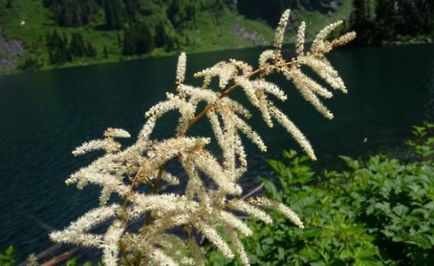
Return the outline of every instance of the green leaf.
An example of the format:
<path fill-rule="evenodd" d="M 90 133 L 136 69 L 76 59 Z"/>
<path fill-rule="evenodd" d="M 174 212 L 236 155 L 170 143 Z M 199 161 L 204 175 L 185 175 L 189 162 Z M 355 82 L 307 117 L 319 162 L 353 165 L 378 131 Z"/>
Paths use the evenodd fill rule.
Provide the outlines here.
<path fill-rule="evenodd" d="M 420 247 L 425 249 L 429 249 L 432 248 L 433 245 L 431 239 L 423 235 L 415 235 L 411 237 L 410 238 L 410 239 L 404 242 L 416 245 Z"/>
<path fill-rule="evenodd" d="M 321 256 L 321 254 L 313 247 L 305 247 L 300 250 L 299 254 L 304 257 L 309 261 L 315 261 L 320 260 Z"/>
<path fill-rule="evenodd" d="M 0 254 L 0 265 L 3 266 L 15 266 L 16 262 L 16 256 L 14 247 L 11 245 L 10 245 L 1 253 Z"/>
<path fill-rule="evenodd" d="M 359 161 L 355 160 L 354 160 L 351 158 L 350 157 L 341 155 L 341 156 L 338 157 L 341 158 L 346 164 L 346 165 L 354 170 L 358 169 L 360 168 L 360 164 Z"/>
<path fill-rule="evenodd" d="M 71 258 L 73 259 L 69 259 L 66 263 L 66 266 L 77 266 L 77 259 L 75 258 Z"/>
<path fill-rule="evenodd" d="M 260 178 L 260 179 L 264 185 L 264 187 L 267 193 L 272 196 L 273 199 L 280 201 L 282 201 L 282 196 L 277 190 L 274 184 L 269 180 L 265 178 L 261 177 Z"/>
<path fill-rule="evenodd" d="M 400 204 L 401 205 L 398 205 L 394 207 L 393 206 L 393 211 L 396 215 L 401 216 L 403 216 L 407 214 L 409 210 L 409 208 L 405 206 Z"/>
<path fill-rule="evenodd" d="M 262 239 L 261 242 L 266 244 L 270 244 L 270 245 L 274 243 L 274 239 L 272 238 L 264 238 L 266 239 Z"/>

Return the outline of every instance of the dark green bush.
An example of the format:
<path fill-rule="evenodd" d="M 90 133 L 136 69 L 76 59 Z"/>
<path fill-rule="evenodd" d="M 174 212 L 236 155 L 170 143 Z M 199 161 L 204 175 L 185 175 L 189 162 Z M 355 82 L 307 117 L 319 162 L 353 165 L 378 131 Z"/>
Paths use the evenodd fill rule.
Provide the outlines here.
<path fill-rule="evenodd" d="M 268 164 L 276 171 L 278 178 L 276 185 L 268 179 L 263 179 L 267 194 L 272 197 L 289 205 L 301 216 L 306 228 L 302 230 L 295 227 L 286 220 L 277 216 L 274 224 L 268 225 L 253 221 L 248 221 L 256 234 L 244 242 L 248 251 L 252 264 L 263 265 L 395 265 L 430 265 L 430 261 L 434 260 L 434 162 L 432 158 L 434 151 L 433 124 L 426 124 L 414 130 L 415 139 L 408 142 L 410 151 L 418 155 L 418 159 L 407 161 L 393 159 L 383 155 L 376 155 L 364 160 L 358 160 L 343 156 L 340 158 L 345 162 L 346 171 L 325 171 L 319 175 L 315 174 L 307 158 L 303 156 L 299 156 L 293 151 L 283 153 L 283 161 L 269 160 Z M 237 262 L 229 262 L 217 253 L 210 253 L 211 265 L 238 264 Z"/>

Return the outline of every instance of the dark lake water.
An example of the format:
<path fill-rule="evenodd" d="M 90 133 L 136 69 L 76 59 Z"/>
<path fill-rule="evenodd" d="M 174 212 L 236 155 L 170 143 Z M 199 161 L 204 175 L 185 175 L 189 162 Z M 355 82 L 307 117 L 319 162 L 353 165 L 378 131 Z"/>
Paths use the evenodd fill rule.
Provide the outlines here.
<path fill-rule="evenodd" d="M 20 255 L 41 251 L 49 245 L 48 232 L 54 228 L 60 229 L 87 210 L 96 205 L 97 191 L 91 188 L 80 191 L 63 184 L 68 175 L 91 161 L 95 156 L 74 158 L 71 154 L 72 149 L 87 140 L 100 137 L 107 126 L 125 128 L 135 137 L 144 122 L 144 113 L 151 105 L 164 98 L 165 91 L 173 91 L 177 57 L 167 57 L 118 63 L 4 76 L 0 77 L 0 249 L 14 243 Z M 410 46 L 383 48 L 360 48 L 342 49 L 331 54 L 329 58 L 340 72 L 349 89 L 349 95 L 336 94 L 327 104 L 335 114 L 335 119 L 331 121 L 323 118 L 308 105 L 288 83 L 280 83 L 289 90 L 289 100 L 285 105 L 291 118 L 309 138 L 322 162 L 327 162 L 341 154 L 358 156 L 387 145 L 394 146 L 409 135 L 411 125 L 433 119 L 434 83 L 434 45 L 414 45 Z M 260 132 L 265 132 L 265 139 L 269 145 L 270 153 L 258 155 L 252 148 L 254 162 L 247 178 L 255 179 L 260 174 L 264 174 L 262 158 L 279 155 L 282 149 L 297 148 L 281 128 L 266 130 L 264 124 L 254 121 Z M 256 62 L 260 49 L 241 50 L 191 55 L 188 59 L 188 70 L 190 74 L 229 57 Z M 207 131 L 198 126 L 195 133 Z M 159 131 L 164 132 L 168 124 Z"/>

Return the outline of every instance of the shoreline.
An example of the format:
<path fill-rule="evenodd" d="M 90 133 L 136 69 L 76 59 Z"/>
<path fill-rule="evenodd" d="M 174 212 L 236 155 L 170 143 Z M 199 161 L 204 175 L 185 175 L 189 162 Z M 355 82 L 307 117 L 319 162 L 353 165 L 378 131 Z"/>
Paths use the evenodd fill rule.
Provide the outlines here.
<path fill-rule="evenodd" d="M 153 58 L 162 58 L 174 56 L 182 52 L 181 51 L 172 51 L 168 52 L 164 51 L 157 51 L 142 55 L 129 56 L 121 57 L 117 59 L 110 58 L 106 60 L 93 60 L 81 62 L 79 61 L 69 63 L 61 65 L 51 65 L 45 66 L 37 70 L 29 71 L 20 70 L 16 68 L 9 71 L 0 70 L 0 76 L 4 76 L 28 73 L 36 73 L 42 71 L 47 71 L 59 69 L 64 69 L 96 65 L 111 64 L 123 62 L 143 60 Z M 387 48 L 392 47 L 416 45 L 425 45 L 434 44 L 434 39 L 426 40 L 421 40 L 414 39 L 407 41 L 393 41 L 380 44 L 367 44 L 351 46 L 347 46 L 348 48 L 379 47 Z M 187 54 L 195 54 L 219 52 L 231 50 L 236 50 L 256 48 L 262 48 L 266 49 L 270 45 L 256 46 L 245 45 L 232 48 L 223 47 L 214 49 L 200 49 L 202 48 L 195 49 Z M 283 45 L 294 45 L 294 42 L 288 42 Z"/>
<path fill-rule="evenodd" d="M 35 73 L 43 71 L 48 71 L 52 70 L 74 68 L 95 65 L 112 64 L 124 62 L 144 60 L 145 59 L 160 58 L 164 58 L 179 55 L 183 50 L 178 50 L 180 51 L 159 52 L 141 55 L 123 57 L 119 59 L 115 60 L 107 59 L 109 60 L 98 60 L 81 62 L 77 61 L 61 65 L 51 65 L 45 66 L 37 70 L 29 71 L 20 70 L 15 68 L 10 71 L 5 72 L 0 69 L 0 76 L 14 75 L 18 74 L 31 73 Z M 232 50 L 233 51 L 245 49 L 262 48 L 260 47 L 266 48 L 270 46 L 240 46 L 233 48 L 228 48 L 224 47 L 220 48 L 207 50 L 207 49 L 202 50 L 200 48 L 187 53 L 187 55 L 206 53 L 220 52 Z M 287 45 L 294 44 L 292 43 L 287 43 Z"/>

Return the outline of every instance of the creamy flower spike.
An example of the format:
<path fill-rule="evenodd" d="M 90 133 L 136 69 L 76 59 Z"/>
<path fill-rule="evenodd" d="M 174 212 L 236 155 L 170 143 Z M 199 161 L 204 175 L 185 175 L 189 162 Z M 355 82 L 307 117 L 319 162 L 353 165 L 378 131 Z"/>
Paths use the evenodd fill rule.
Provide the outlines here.
<path fill-rule="evenodd" d="M 146 120 L 134 144 L 124 149 L 116 139 L 131 137 L 124 129 L 110 128 L 103 133 L 103 138 L 86 142 L 72 152 L 76 156 L 99 150 L 106 151 L 102 156 L 74 173 L 66 181 L 67 185 L 74 184 L 81 189 L 91 184 L 101 187 L 100 206 L 88 212 L 61 231 L 54 231 L 49 235 L 54 242 L 73 244 L 103 249 L 103 263 L 108 266 L 125 265 L 204 265 L 206 260 L 193 232 L 200 233 L 228 258 L 238 256 L 243 265 L 250 265 L 239 236 L 250 236 L 252 231 L 238 214 L 257 219 L 265 223 L 272 223 L 272 219 L 266 210 L 275 209 L 301 229 L 305 227 L 299 216 L 286 205 L 263 197 L 242 197 L 243 190 L 239 183 L 240 179 L 247 170 L 246 140 L 256 145 L 260 151 L 267 151 L 267 145 L 249 121 L 252 113 L 247 106 L 257 109 L 268 128 L 280 124 L 311 159 L 317 160 L 312 146 L 306 137 L 281 108 L 291 109 L 287 104 L 281 104 L 287 100 L 287 92 L 267 79 L 270 73 L 280 74 L 290 81 L 305 100 L 324 116 L 331 119 L 333 115 L 321 101 L 334 96 L 330 91 L 303 71 L 302 66 L 310 67 L 329 87 L 342 92 L 347 91 L 344 83 L 325 55 L 333 49 L 354 39 L 355 33 L 348 33 L 328 42 L 325 37 L 343 22 L 332 23 L 317 34 L 310 49 L 306 51 L 304 44 L 306 23 L 302 22 L 297 32 L 296 45 L 296 57 L 288 61 L 282 55 L 282 45 L 290 12 L 286 9 L 277 26 L 273 50 L 266 50 L 259 57 L 257 69 L 240 60 L 230 59 L 193 74 L 203 82 L 198 87 L 185 84 L 187 56 L 181 52 L 176 70 L 176 94 L 167 93 L 166 99 L 150 108 L 145 114 Z M 154 130 L 160 118 L 170 112 L 177 112 L 179 116 L 177 124 L 173 127 L 173 136 L 166 139 L 156 139 Z M 189 129 L 201 120 L 209 120 L 213 136 L 188 136 Z M 246 97 L 249 104 L 245 105 L 230 98 L 231 93 L 236 89 Z M 177 185 L 177 194 L 164 192 L 160 188 Z M 183 170 L 175 176 L 169 170 L 172 163 Z M 213 152 L 207 147 L 214 141 L 220 149 Z M 182 238 L 175 232 L 180 230 L 185 231 Z M 214 78 L 218 88 L 212 88 Z"/>
<path fill-rule="evenodd" d="M 176 84 L 178 85 L 183 83 L 185 79 L 186 65 L 186 60 L 187 62 L 186 55 L 184 52 L 182 52 L 178 59 L 178 62 L 176 76 Z"/>
<path fill-rule="evenodd" d="M 296 45 L 296 54 L 299 55 L 299 56 L 304 54 L 304 49 L 305 35 L 306 23 L 303 21 L 302 21 L 299 27 L 297 32 Z"/>
<path fill-rule="evenodd" d="M 285 10 L 281 17 L 275 32 L 274 46 L 275 48 L 275 55 L 276 57 L 280 57 L 281 55 L 281 50 L 285 33 L 286 31 L 288 21 L 290 13 L 290 10 L 288 9 L 286 10 Z"/>

